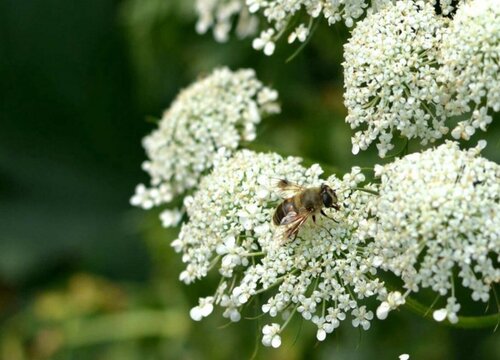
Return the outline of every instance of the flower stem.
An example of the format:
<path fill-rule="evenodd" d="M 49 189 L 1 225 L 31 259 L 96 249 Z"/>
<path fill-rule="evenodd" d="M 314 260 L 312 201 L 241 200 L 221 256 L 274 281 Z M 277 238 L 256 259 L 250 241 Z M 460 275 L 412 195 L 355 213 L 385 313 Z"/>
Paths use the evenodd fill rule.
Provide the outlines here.
<path fill-rule="evenodd" d="M 353 188 L 349 188 L 352 190 L 360 191 L 372 194 L 373 195 L 379 195 L 379 193 L 377 191 L 365 188 L 355 187 Z"/>
<path fill-rule="evenodd" d="M 443 321 L 442 323 L 449 326 L 459 328 L 470 329 L 485 328 L 496 327 L 500 321 L 500 313 L 488 315 L 480 316 L 458 316 L 458 322 L 454 324 L 449 322 L 448 320 Z M 408 309 L 420 316 L 424 318 L 433 320 L 432 315 L 428 310 L 428 306 L 422 304 L 416 300 L 407 296 L 405 305 Z"/>
<path fill-rule="evenodd" d="M 297 310 L 297 309 L 299 305 L 297 304 L 288 317 L 283 325 L 280 329 L 280 333 L 284 330 L 289 323 L 292 318 Z"/>
<path fill-rule="evenodd" d="M 276 286 L 281 284 L 288 275 L 293 275 L 295 273 L 299 270 L 298 269 L 294 269 L 287 275 L 280 276 L 282 277 L 277 278 L 275 282 L 269 286 L 265 288 L 262 288 L 258 290 L 254 293 L 251 295 L 257 295 L 263 293 Z"/>
<path fill-rule="evenodd" d="M 260 251 L 262 252 L 256 252 L 243 254 L 240 256 L 249 257 L 253 257 L 266 255 L 266 252 Z"/>
<path fill-rule="evenodd" d="M 288 63 L 294 59 L 305 47 L 308 43 L 312 37 L 312 35 L 315 31 L 319 23 L 319 21 L 315 21 L 313 24 L 313 18 L 311 18 L 308 26 L 309 34 L 305 41 L 285 60 L 285 63 Z"/>

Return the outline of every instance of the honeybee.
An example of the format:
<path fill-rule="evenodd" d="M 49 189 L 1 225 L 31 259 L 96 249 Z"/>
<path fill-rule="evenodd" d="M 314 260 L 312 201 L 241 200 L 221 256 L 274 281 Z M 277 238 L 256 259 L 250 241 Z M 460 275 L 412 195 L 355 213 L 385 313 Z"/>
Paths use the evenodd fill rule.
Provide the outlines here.
<path fill-rule="evenodd" d="M 324 183 L 319 187 L 312 187 L 306 188 L 283 179 L 278 182 L 277 186 L 281 190 L 282 194 L 295 194 L 287 198 L 276 207 L 273 217 L 273 223 L 278 226 L 288 226 L 284 232 L 284 239 L 285 241 L 293 237 L 295 240 L 300 228 L 310 216 L 315 223 L 316 221 L 316 215 L 320 214 L 328 218 L 322 208 L 333 208 L 338 211 L 340 209 L 337 196 L 334 190 Z"/>

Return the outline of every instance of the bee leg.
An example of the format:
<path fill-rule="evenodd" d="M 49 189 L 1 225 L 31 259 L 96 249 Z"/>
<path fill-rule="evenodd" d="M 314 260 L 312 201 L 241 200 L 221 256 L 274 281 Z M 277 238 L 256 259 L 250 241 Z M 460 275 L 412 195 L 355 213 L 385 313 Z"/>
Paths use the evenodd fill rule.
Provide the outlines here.
<path fill-rule="evenodd" d="M 312 215 L 312 219 L 315 224 L 316 224 L 316 219 L 315 215 Z"/>
<path fill-rule="evenodd" d="M 326 215 L 326 213 L 322 210 L 320 211 L 321 215 L 322 215 L 327 218 L 337 223 L 339 222 L 333 218 L 330 217 Z"/>

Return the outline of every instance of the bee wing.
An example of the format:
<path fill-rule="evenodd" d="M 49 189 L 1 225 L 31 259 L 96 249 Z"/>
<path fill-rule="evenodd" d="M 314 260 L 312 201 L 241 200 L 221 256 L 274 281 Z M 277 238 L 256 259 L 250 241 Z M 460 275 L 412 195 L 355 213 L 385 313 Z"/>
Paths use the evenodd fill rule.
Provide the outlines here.
<path fill-rule="evenodd" d="M 307 211 L 298 213 L 296 212 L 290 212 L 284 217 L 280 223 L 280 226 L 282 226 L 282 230 L 279 235 L 280 239 L 281 237 L 280 243 L 284 243 L 290 239 L 291 237 L 296 236 L 299 230 L 302 225 L 309 217 L 311 213 Z"/>
<path fill-rule="evenodd" d="M 309 213 L 305 213 L 305 214 L 297 216 L 294 222 L 290 223 L 290 224 L 286 230 L 285 235 L 286 235 L 286 239 L 289 239 L 296 236 L 300 228 L 303 224 L 308 218 L 309 217 Z"/>
<path fill-rule="evenodd" d="M 277 182 L 276 187 L 278 190 L 278 192 L 282 198 L 290 198 L 294 196 L 305 189 L 304 187 L 285 179 L 279 179 Z"/>
<path fill-rule="evenodd" d="M 288 225 L 296 221 L 299 217 L 301 216 L 296 213 L 297 212 L 291 211 L 281 220 L 280 225 Z"/>

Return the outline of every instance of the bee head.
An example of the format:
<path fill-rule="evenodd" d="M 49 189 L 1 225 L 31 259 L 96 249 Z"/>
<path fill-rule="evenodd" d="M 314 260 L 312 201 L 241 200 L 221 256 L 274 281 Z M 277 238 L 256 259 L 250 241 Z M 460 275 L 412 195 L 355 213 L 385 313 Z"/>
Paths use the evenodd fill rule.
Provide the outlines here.
<path fill-rule="evenodd" d="M 324 206 L 328 208 L 333 207 L 338 201 L 335 191 L 331 189 L 328 185 L 324 184 L 322 184 L 320 190 L 321 195 Z"/>

